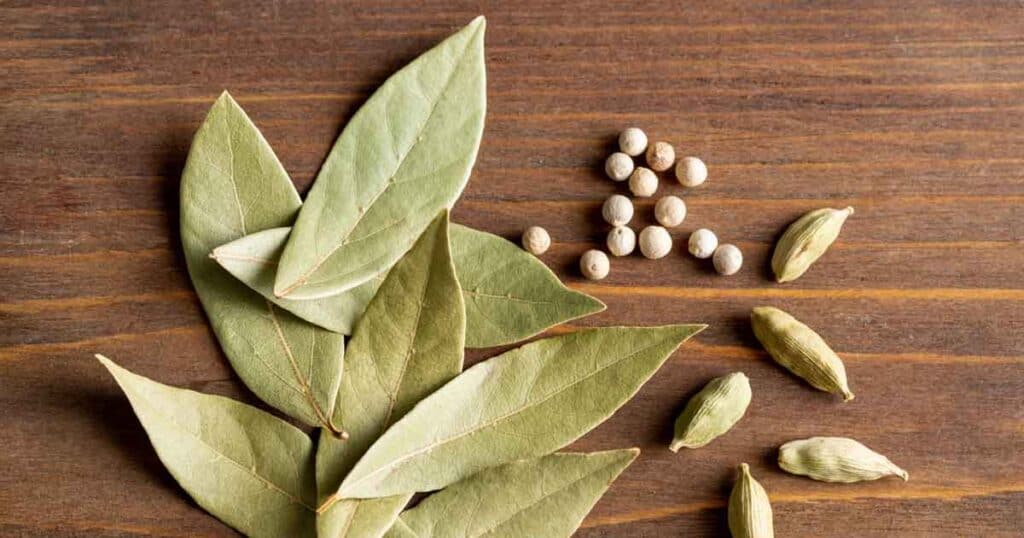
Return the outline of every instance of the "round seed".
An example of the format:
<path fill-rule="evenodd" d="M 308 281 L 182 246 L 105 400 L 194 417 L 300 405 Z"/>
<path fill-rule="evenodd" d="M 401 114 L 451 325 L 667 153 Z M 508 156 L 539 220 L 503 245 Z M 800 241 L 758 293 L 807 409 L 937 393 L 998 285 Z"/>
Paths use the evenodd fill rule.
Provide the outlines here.
<path fill-rule="evenodd" d="M 597 250 L 589 250 L 582 255 L 580 262 L 580 268 L 583 275 L 587 278 L 593 280 L 599 280 L 604 278 L 609 274 L 610 268 L 610 264 L 609 259 L 604 252 Z"/>
<path fill-rule="evenodd" d="M 655 219 L 662 225 L 666 227 L 675 227 L 681 224 L 684 220 L 687 213 L 687 209 L 684 201 L 680 197 L 669 195 L 659 199 L 655 206 Z"/>
<path fill-rule="evenodd" d="M 658 185 L 658 178 L 650 169 L 643 167 L 637 167 L 629 177 L 629 187 L 632 193 L 638 197 L 650 197 L 657 191 Z"/>
<path fill-rule="evenodd" d="M 616 181 L 623 181 L 627 179 L 634 170 L 634 164 L 632 158 L 627 154 L 620 152 L 612 153 L 606 160 L 605 165 L 606 174 L 612 179 Z"/>
<path fill-rule="evenodd" d="M 680 160 L 676 165 L 675 172 L 678 182 L 685 187 L 695 187 L 700 185 L 706 181 L 708 173 L 705 163 L 700 158 L 689 156 Z"/>
<path fill-rule="evenodd" d="M 636 246 L 636 234 L 631 228 L 624 226 L 617 226 L 610 231 L 606 241 L 609 252 L 613 255 L 619 257 L 628 255 L 632 253 Z"/>
<path fill-rule="evenodd" d="M 551 239 L 549 234 L 544 228 L 537 226 L 531 226 L 523 233 L 522 240 L 522 244 L 525 250 L 535 255 L 540 255 L 547 251 L 551 244 Z"/>
<path fill-rule="evenodd" d="M 711 257 L 718 245 L 718 240 L 714 233 L 710 230 L 705 228 L 701 228 L 693 232 L 690 237 L 688 243 L 688 250 L 694 256 L 700 259 L 705 259 Z"/>
<path fill-rule="evenodd" d="M 605 221 L 614 226 L 621 226 L 629 223 L 634 214 L 634 208 L 632 203 L 628 197 L 617 194 L 609 197 L 604 203 L 602 207 L 602 215 Z"/>
<path fill-rule="evenodd" d="M 742 266 L 743 260 L 742 253 L 739 248 L 732 244 L 722 244 L 714 251 L 713 258 L 713 264 L 717 272 L 722 275 L 732 275 L 738 272 Z"/>
<path fill-rule="evenodd" d="M 647 148 L 646 155 L 646 160 L 650 168 L 655 171 L 662 172 L 671 168 L 675 161 L 675 152 L 673 147 L 669 144 L 665 142 L 656 142 Z"/>
<path fill-rule="evenodd" d="M 634 157 L 643 154 L 648 144 L 648 139 L 646 135 L 641 129 L 634 127 L 630 127 L 621 132 L 618 138 L 619 146 L 622 152 Z"/>
<path fill-rule="evenodd" d="M 647 226 L 640 233 L 639 241 L 641 253 L 646 257 L 650 259 L 658 259 L 664 257 L 671 251 L 672 243 L 671 237 L 666 229 L 660 226 Z"/>

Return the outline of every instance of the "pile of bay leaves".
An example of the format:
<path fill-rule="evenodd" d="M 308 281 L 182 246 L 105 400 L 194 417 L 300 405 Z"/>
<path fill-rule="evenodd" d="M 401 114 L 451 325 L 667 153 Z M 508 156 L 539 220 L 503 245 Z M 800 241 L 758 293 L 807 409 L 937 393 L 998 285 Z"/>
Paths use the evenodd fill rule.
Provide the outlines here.
<path fill-rule="evenodd" d="M 466 184 L 479 147 L 485 111 L 484 22 L 481 17 L 392 76 L 353 117 L 330 152 L 304 204 L 265 139 L 226 92 L 213 105 L 193 142 L 181 184 L 181 233 L 190 275 L 224 352 L 242 381 L 262 400 L 296 422 L 315 428 L 313 435 L 272 414 L 229 399 L 166 386 L 129 372 L 100 356 L 127 395 L 164 465 L 198 504 L 229 525 L 251 537 L 570 536 L 609 485 L 638 456 L 636 448 L 595 453 L 554 453 L 597 426 L 631 398 L 681 343 L 704 327 L 699 325 L 581 330 L 527 344 L 463 370 L 464 349 L 505 345 L 529 338 L 552 326 L 603 310 L 601 302 L 565 287 L 541 262 L 502 238 L 448 222 L 448 213 Z M 406 509 L 416 492 L 435 492 L 411 509 Z"/>

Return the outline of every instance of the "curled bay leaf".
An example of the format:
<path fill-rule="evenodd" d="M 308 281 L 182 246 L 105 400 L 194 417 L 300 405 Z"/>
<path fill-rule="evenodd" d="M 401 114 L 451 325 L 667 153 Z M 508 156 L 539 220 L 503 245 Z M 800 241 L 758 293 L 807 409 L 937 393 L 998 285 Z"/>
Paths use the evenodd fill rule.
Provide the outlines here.
<path fill-rule="evenodd" d="M 343 481 L 336 496 L 343 498 L 368 498 L 439 489 L 492 466 L 547 454 L 569 444 L 604 421 L 637 392 L 681 343 L 704 328 L 703 324 L 644 328 L 615 327 L 586 330 L 533 342 L 471 367 L 425 399 L 389 429 L 369 449 Z"/>
<path fill-rule="evenodd" d="M 128 371 L 104 357 L 97 355 L 101 363 L 109 370 L 128 398 L 162 462 L 181 486 L 202 507 L 227 524 L 248 536 L 274 538 L 285 537 L 315 537 L 315 487 L 313 446 L 310 438 L 299 429 L 263 411 L 230 399 L 167 386 Z"/>
<path fill-rule="evenodd" d="M 426 230 L 410 250 L 392 269 L 355 329 L 348 350 L 345 375 L 340 390 L 333 420 L 350 434 L 346 442 L 339 441 L 328 435 L 321 436 L 317 454 L 317 480 L 321 498 L 331 497 L 351 468 L 380 435 L 419 401 L 457 375 L 462 370 L 465 320 L 463 301 L 451 256 L 447 215 L 445 210 Z M 387 530 L 412 495 L 403 493 L 376 499 L 333 499 L 321 507 L 317 525 L 321 536 L 379 536 Z"/>
<path fill-rule="evenodd" d="M 384 272 L 409 248 L 439 209 L 451 207 L 466 184 L 479 147 L 485 114 L 484 19 L 480 17 L 393 75 L 366 102 L 347 125 L 330 152 L 300 212 L 283 253 L 275 280 L 274 295 L 293 299 L 313 299 L 344 292 Z"/>
<path fill-rule="evenodd" d="M 604 310 L 604 304 L 591 296 L 567 288 L 546 265 L 514 244 L 498 236 L 453 223 L 450 227 L 451 252 L 462 289 L 466 308 L 466 347 L 477 348 L 510 344 L 535 335 L 555 325 Z M 212 257 L 237 278 L 276 304 L 313 323 L 343 333 L 358 317 L 381 281 L 373 279 L 347 292 L 325 298 L 303 301 L 275 298 L 272 289 L 273 274 L 290 229 L 279 228 L 255 233 L 221 246 L 213 251 Z"/>
<path fill-rule="evenodd" d="M 193 140 L 180 186 L 181 234 L 189 274 L 225 354 L 244 383 L 265 402 L 298 420 L 339 432 L 329 421 L 340 382 L 344 347 L 342 335 L 308 324 L 274 305 L 225 273 L 208 255 L 214 248 L 254 232 L 290 225 L 300 206 L 300 199 L 292 183 L 269 145 L 236 102 L 225 91 L 213 105 Z"/>
<path fill-rule="evenodd" d="M 401 538 L 552 537 L 569 537 L 575 532 L 586 515 L 614 480 L 639 454 L 638 448 L 592 453 L 558 453 L 534 459 L 523 460 L 484 470 L 429 497 L 414 508 L 402 512 L 399 521 L 385 536 L 389 538 Z"/>

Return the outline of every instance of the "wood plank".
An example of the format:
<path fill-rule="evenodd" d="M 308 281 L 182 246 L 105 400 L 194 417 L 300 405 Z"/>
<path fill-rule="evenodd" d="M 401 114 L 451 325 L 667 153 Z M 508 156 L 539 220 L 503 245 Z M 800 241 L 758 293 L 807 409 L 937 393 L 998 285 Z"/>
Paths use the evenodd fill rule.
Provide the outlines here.
<path fill-rule="evenodd" d="M 346 2 L 176 0 L 167 2 L 8 2 L 0 7 L 0 148 L 0 383 L 0 534 L 16 536 L 232 536 L 233 532 L 197 507 L 163 469 L 123 396 L 90 355 L 99 351 L 158 381 L 260 404 L 242 385 L 222 356 L 188 280 L 177 236 L 177 188 L 191 137 L 213 99 L 227 87 L 256 121 L 301 190 L 306 190 L 340 129 L 372 91 L 395 70 L 477 13 L 487 14 L 488 112 L 484 140 L 472 180 L 454 212 L 454 220 L 514 239 L 530 224 L 546 226 L 556 243 L 542 259 L 570 285 L 605 300 L 608 311 L 553 330 L 552 334 L 589 326 L 707 321 L 711 327 L 677 353 L 640 393 L 614 417 L 572 446 L 580 451 L 639 446 L 644 452 L 588 516 L 579 536 L 725 536 L 725 503 L 737 463 L 747 460 L 772 497 L 778 536 L 1021 536 L 1024 526 L 1024 188 L 1024 34 L 1018 2 L 953 0 L 781 2 L 649 3 L 637 6 L 589 0 L 573 4 L 486 2 L 423 5 L 420 1 Z M 690 213 L 674 236 L 676 250 L 664 260 L 613 259 L 611 276 L 598 283 L 583 280 L 575 266 L 582 251 L 603 246 L 602 200 L 625 187 L 606 180 L 601 167 L 621 127 L 636 125 L 709 163 L 709 183 L 686 192 L 664 175 L 658 193 L 683 195 Z M 752 336 L 746 316 L 758 304 L 780 305 L 820 331 L 845 359 L 856 399 L 847 404 L 808 388 L 769 360 Z M 911 482 L 889 480 L 843 487 L 785 475 L 774 463 L 776 446 L 793 438 L 824 434 L 855 436 L 910 470 Z M 711 377 L 741 369 L 751 377 L 755 403 L 736 429 L 704 449 L 675 454 L 666 450 L 673 420 L 688 397 Z M 787 224 L 809 208 L 855 206 L 839 242 L 800 281 L 773 285 L 768 264 L 774 242 Z M 726 279 L 684 253 L 686 236 L 701 226 L 744 250 L 745 268 Z M 637 202 L 636 228 L 652 224 L 653 199 Z M 469 364 L 506 348 L 469 352 Z"/>

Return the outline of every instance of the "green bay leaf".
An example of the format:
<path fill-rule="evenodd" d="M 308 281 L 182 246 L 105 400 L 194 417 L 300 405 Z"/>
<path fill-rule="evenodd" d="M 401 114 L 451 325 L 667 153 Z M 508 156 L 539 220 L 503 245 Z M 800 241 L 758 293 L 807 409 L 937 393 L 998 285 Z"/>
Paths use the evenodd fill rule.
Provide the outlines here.
<path fill-rule="evenodd" d="M 535 335 L 555 325 L 604 310 L 604 304 L 591 296 L 567 288 L 547 266 L 534 256 L 499 236 L 453 223 L 450 228 L 451 250 L 466 306 L 466 347 L 477 348 L 510 344 Z M 269 300 L 311 322 L 330 329 L 339 330 L 338 323 L 350 324 L 359 316 L 379 284 L 379 280 L 373 279 L 347 292 L 319 299 L 304 301 L 275 298 L 272 289 L 273 275 L 289 229 L 279 228 L 251 234 L 215 249 L 212 255 L 225 269 Z"/>
<path fill-rule="evenodd" d="M 523 460 L 484 470 L 429 497 L 414 508 L 402 512 L 399 522 L 387 533 L 387 538 L 404 538 L 549 537 L 570 537 L 596 502 L 618 476 L 639 454 L 638 448 L 592 453 L 558 453 L 534 459 Z"/>
<path fill-rule="evenodd" d="M 96 355 L 124 391 L 151 441 L 160 459 L 183 489 L 202 507 L 227 524 L 248 536 L 277 538 L 282 536 L 315 537 L 315 473 L 312 441 L 305 433 L 284 421 L 258 409 L 230 399 L 167 386 L 128 371 L 104 357 Z"/>
<path fill-rule="evenodd" d="M 275 280 L 274 295 L 294 299 L 313 299 L 344 292 L 387 270 L 409 248 L 439 209 L 452 207 L 466 184 L 479 147 L 485 114 L 484 19 L 480 17 L 393 75 L 366 102 L 347 125 L 330 152 L 300 212 L 283 253 Z"/>
<path fill-rule="evenodd" d="M 220 343 L 232 366 L 249 389 L 268 404 L 305 423 L 334 429 L 329 420 L 340 381 L 344 347 L 343 336 L 309 324 L 272 304 L 223 271 L 208 255 L 213 249 L 253 232 L 291 225 L 301 204 L 294 186 L 268 144 L 237 103 L 225 92 L 213 105 L 193 140 L 180 187 L 181 235 L 189 274 Z"/>
<path fill-rule="evenodd" d="M 412 248 L 393 268 L 357 325 L 348 348 L 346 367 L 333 419 L 350 434 L 345 442 L 326 435 L 321 436 L 317 454 L 317 481 L 321 499 L 333 496 L 345 475 L 379 436 L 419 401 L 460 373 L 463 362 L 465 316 L 463 301 L 451 256 L 447 211 L 443 211 L 424 232 Z M 401 494 L 375 499 L 329 499 L 317 521 L 321 536 L 356 538 L 382 535 L 409 501 L 410 494 Z"/>
<path fill-rule="evenodd" d="M 531 343 L 475 365 L 420 402 L 409 413 L 385 432 L 369 449 L 342 482 L 338 495 L 344 498 L 371 498 L 439 489 L 487 468 L 519 459 L 542 456 L 567 445 L 608 418 L 637 392 L 681 343 L 703 329 L 704 325 L 676 325 L 646 328 L 615 327 L 584 330 Z"/>

